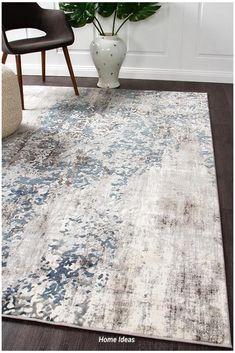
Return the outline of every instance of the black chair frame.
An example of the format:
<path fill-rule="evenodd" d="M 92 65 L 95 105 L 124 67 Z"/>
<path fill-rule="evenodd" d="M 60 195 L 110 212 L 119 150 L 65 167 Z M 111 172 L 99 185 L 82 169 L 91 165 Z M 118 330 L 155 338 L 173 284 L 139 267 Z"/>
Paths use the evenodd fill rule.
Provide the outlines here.
<path fill-rule="evenodd" d="M 36 52 L 41 52 L 41 59 L 42 79 L 44 83 L 46 79 L 46 51 L 62 47 L 63 51 L 70 75 L 76 96 L 79 94 L 68 49 L 67 47 L 74 43 L 74 35 L 71 26 L 69 25 L 63 12 L 59 10 L 43 9 L 36 3 L 16 3 L 10 2 L 12 3 L 2 3 L 2 49 L 3 53 L 2 58 L 2 63 L 5 64 L 9 54 L 15 55 L 17 73 L 20 90 L 22 109 L 24 109 L 23 82 L 22 74 L 21 55 L 24 54 Z M 6 32 L 13 29 L 21 29 L 24 28 L 33 28 L 46 32 L 45 36 L 34 38 L 30 38 L 13 41 L 8 41 Z"/>

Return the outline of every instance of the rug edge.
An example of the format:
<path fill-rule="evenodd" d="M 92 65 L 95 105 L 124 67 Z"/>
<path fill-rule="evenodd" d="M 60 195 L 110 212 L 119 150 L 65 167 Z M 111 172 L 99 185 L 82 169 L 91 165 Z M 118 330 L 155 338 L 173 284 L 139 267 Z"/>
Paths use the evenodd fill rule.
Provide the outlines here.
<path fill-rule="evenodd" d="M 43 320 L 34 318 L 30 318 L 22 317 L 11 315 L 2 314 L 2 318 L 15 319 L 21 321 L 27 321 L 40 323 L 45 324 L 72 328 L 89 331 L 99 332 L 104 333 L 126 335 L 134 337 L 143 338 L 147 338 L 151 339 L 168 341 L 173 342 L 179 342 L 191 344 L 202 345 L 225 348 L 233 348 L 232 342 L 230 345 L 224 345 L 213 343 L 208 343 L 210 342 L 187 340 L 181 339 L 177 340 L 170 338 L 166 338 L 159 336 L 150 336 L 146 335 L 134 334 L 128 331 L 120 331 L 104 329 L 91 328 L 81 327 L 74 324 L 57 323 Z M 231 341 L 231 337 L 230 340 Z"/>
<path fill-rule="evenodd" d="M 157 92 L 162 93 L 160 92 L 173 93 L 181 93 L 190 94 L 195 93 L 197 94 L 206 96 L 208 99 L 208 92 L 204 91 L 203 92 L 189 91 L 181 91 L 171 90 L 173 91 L 167 90 L 159 90 L 149 89 L 151 90 L 145 89 L 137 89 L 123 88 L 119 87 L 118 90 L 119 91 L 132 91 L 141 92 L 139 91 L 146 92 Z M 54 88 L 71 89 L 73 92 L 73 87 L 71 86 L 57 86 L 49 85 L 45 86 L 41 85 L 28 85 L 26 84 L 22 86 L 25 87 L 32 87 L 36 88 L 40 87 L 49 88 Z M 83 86 L 81 86 L 78 88 L 82 89 L 101 90 L 99 91 L 106 90 L 110 90 L 110 88 L 89 87 Z"/>
<path fill-rule="evenodd" d="M 227 268 L 225 255 L 225 251 L 224 234 L 222 224 L 221 203 L 219 191 L 219 185 L 217 172 L 216 163 L 216 159 L 215 146 L 213 132 L 212 125 L 213 127 L 211 116 L 211 114 L 209 102 L 209 94 L 207 91 L 207 111 L 209 124 L 210 128 L 211 140 L 213 156 L 213 165 L 215 173 L 216 197 L 217 195 L 217 207 L 219 212 L 220 224 L 220 231 L 222 243 L 223 260 L 224 268 L 224 273 L 225 289 L 227 301 L 227 308 L 226 306 L 228 323 L 229 336 L 229 340 L 231 345 L 229 348 L 233 348 L 232 345 L 232 330 L 231 325 L 232 319 L 230 316 L 230 306 L 228 293 L 229 291 L 227 275 Z"/>

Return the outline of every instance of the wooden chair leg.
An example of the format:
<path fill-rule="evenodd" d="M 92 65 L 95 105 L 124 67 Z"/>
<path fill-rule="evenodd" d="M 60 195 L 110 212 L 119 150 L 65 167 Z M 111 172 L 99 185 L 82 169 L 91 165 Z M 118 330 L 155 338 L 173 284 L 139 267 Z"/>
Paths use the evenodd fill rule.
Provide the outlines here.
<path fill-rule="evenodd" d="M 15 55 L 16 62 L 16 66 L 17 72 L 18 80 L 20 91 L 21 100 L 22 106 L 22 110 L 24 110 L 24 105 L 23 88 L 22 72 L 21 65 L 21 56 L 19 55 Z"/>
<path fill-rule="evenodd" d="M 41 50 L 41 54 L 42 68 L 42 81 L 45 82 L 46 76 L 46 71 L 45 67 L 46 61 L 46 53 L 44 49 L 42 52 Z"/>
<path fill-rule="evenodd" d="M 66 61 L 69 71 L 71 79 L 73 84 L 74 90 L 76 95 L 80 95 L 79 94 L 77 87 L 76 81 L 73 70 L 69 54 L 67 47 L 63 47 L 63 50 Z"/>
<path fill-rule="evenodd" d="M 6 61 L 8 54 L 7 53 L 3 53 L 2 58 L 2 64 L 5 64 L 6 62 Z"/>

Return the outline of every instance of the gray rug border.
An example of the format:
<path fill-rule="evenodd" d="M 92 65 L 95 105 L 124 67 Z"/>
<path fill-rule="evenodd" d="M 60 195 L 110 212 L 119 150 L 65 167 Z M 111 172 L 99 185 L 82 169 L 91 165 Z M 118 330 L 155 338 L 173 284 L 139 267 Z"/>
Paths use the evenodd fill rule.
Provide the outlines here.
<path fill-rule="evenodd" d="M 126 332 L 120 331 L 91 328 L 81 327 L 77 325 L 72 324 L 58 323 L 38 319 L 2 314 L 2 318 L 7 318 L 25 321 L 29 321 L 58 326 L 74 328 L 84 330 L 99 332 L 112 333 L 116 334 L 129 335 L 135 337 L 140 337 L 161 340 L 175 342 L 189 343 L 193 344 L 210 346 L 214 347 L 233 348 L 232 342 L 230 345 L 225 345 L 210 343 L 202 341 L 195 341 L 180 339 L 182 340 L 176 340 L 172 338 L 166 338 L 159 336 L 152 336 L 136 334 L 131 333 L 127 331 Z M 198 92 L 192 91 L 186 92 L 182 91 L 156 90 L 149 90 L 121 88 L 118 87 L 118 91 L 126 91 L 126 90 L 139 92 L 150 93 L 156 92 L 177 93 L 184 93 L 186 94 L 195 93 L 199 95 L 206 96 L 207 104 L 207 111 L 209 120 L 211 136 L 212 144 L 215 175 L 216 183 L 217 195 L 217 199 L 219 211 L 220 219 L 220 227 L 223 246 L 224 273 L 225 277 L 227 304 L 227 309 L 229 324 L 229 328 L 230 343 L 231 341 L 231 322 L 229 312 L 228 294 L 228 290 L 226 272 L 226 267 L 224 245 L 224 239 L 222 229 L 222 222 L 220 208 L 220 202 L 218 186 L 218 181 L 216 167 L 216 162 L 214 144 L 214 140 L 212 130 L 212 126 L 210 114 L 209 97 L 208 92 Z M 84 87 L 82 86 L 78 89 L 99 90 L 109 90 L 108 88 L 90 87 Z M 46 86 L 46 88 L 67 89 L 72 89 L 72 86 Z M 24 87 L 30 87 L 37 88 L 43 86 L 37 85 L 24 85 Z"/>
<path fill-rule="evenodd" d="M 210 346 L 214 347 L 233 348 L 232 344 L 230 345 L 226 345 L 210 343 L 202 341 L 184 340 L 185 339 L 176 340 L 172 338 L 168 338 L 159 336 L 152 336 L 146 335 L 134 334 L 128 331 L 121 331 L 101 329 L 93 328 L 82 327 L 73 324 L 57 323 L 44 320 L 37 319 L 32 318 L 22 317 L 11 315 L 2 314 L 2 318 L 6 318 L 15 319 L 21 321 L 30 321 L 45 324 L 53 325 L 57 326 L 73 328 L 83 330 L 89 331 L 102 332 L 111 334 L 115 334 L 126 335 L 134 337 L 145 338 L 160 340 L 175 342 L 179 342 L 193 344 Z"/>

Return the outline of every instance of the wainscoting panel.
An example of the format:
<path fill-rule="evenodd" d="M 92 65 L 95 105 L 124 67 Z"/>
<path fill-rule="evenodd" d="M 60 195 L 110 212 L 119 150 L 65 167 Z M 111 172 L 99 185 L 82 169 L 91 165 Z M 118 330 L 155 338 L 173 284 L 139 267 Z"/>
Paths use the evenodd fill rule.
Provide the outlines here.
<path fill-rule="evenodd" d="M 218 82 L 232 82 L 233 78 L 233 2 L 205 3 L 185 3 L 161 3 L 162 7 L 156 14 L 145 21 L 137 23 L 129 23 L 121 29 L 120 34 L 127 44 L 127 55 L 120 73 L 121 78 L 128 78 L 193 81 Z M 91 25 L 74 30 L 75 36 L 75 43 L 69 48 L 76 76 L 97 76 L 89 51 L 90 42 L 98 34 Z M 47 54 L 47 75 L 68 75 L 62 50 L 51 50 Z M 22 56 L 23 74 L 34 74 L 39 75 L 41 70 L 40 61 L 40 53 L 36 53 Z M 22 37 L 30 37 L 43 34 L 33 29 L 28 29 L 24 31 L 11 31 L 9 38 L 13 40 Z M 58 3 L 48 2 L 39 2 L 43 8 L 58 8 Z M 103 19 L 105 31 L 109 32 L 111 27 L 111 18 Z M 14 58 L 9 58 L 7 62 L 14 69 Z"/>
<path fill-rule="evenodd" d="M 186 3 L 184 6 L 184 28 L 188 28 L 184 32 L 184 37 L 182 51 L 182 64 L 185 69 L 196 70 L 201 70 L 202 68 L 209 71 L 228 72 L 232 72 L 233 44 L 233 20 L 232 3 Z"/>

